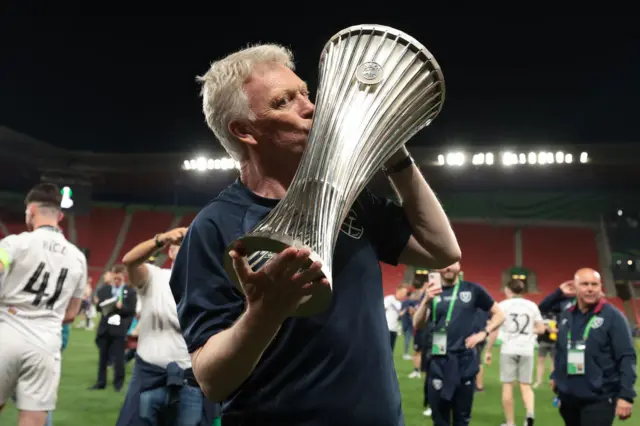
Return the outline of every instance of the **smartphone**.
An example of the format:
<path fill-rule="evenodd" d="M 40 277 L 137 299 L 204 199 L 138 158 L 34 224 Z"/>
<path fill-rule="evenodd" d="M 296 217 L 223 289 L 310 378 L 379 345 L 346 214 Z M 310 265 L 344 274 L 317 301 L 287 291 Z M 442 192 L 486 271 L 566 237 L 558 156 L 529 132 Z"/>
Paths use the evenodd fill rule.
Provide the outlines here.
<path fill-rule="evenodd" d="M 428 275 L 428 286 L 435 286 L 439 288 L 442 288 L 442 278 L 440 273 L 438 272 L 430 272 Z"/>

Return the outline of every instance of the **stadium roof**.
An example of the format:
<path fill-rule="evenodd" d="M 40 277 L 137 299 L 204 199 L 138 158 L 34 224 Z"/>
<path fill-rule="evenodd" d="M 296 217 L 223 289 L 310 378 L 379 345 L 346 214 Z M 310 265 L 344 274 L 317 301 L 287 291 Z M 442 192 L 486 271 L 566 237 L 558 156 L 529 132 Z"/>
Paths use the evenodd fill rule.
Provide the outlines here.
<path fill-rule="evenodd" d="M 570 144 L 552 144 L 554 146 L 510 144 L 505 143 L 494 147 L 468 147 L 453 143 L 448 146 L 432 147 L 410 146 L 410 150 L 430 182 L 440 190 L 513 189 L 535 188 L 544 189 L 566 187 L 636 189 L 640 178 L 640 145 L 631 143 L 596 145 Z M 143 197 L 147 204 L 161 197 L 165 203 L 182 204 L 195 193 L 209 199 L 238 176 L 235 170 L 213 170 L 202 173 L 182 169 L 183 160 L 199 155 L 214 157 L 227 155 L 216 145 L 206 154 L 189 152 L 132 154 L 124 153 L 98 153 L 89 151 L 71 151 L 60 148 L 0 125 L 0 172 L 3 178 L 0 189 L 22 191 L 44 178 L 62 178 L 92 185 L 94 194 L 100 194 L 102 198 L 127 196 Z M 463 167 L 438 166 L 438 157 L 452 151 L 474 153 L 511 151 L 524 153 L 541 150 L 574 150 L 577 154 L 574 164 L 557 164 L 553 166 L 503 167 L 498 164 L 491 166 L 477 166 L 469 164 Z M 589 155 L 589 164 L 578 164 L 577 155 L 585 150 Z M 383 183 L 384 179 L 378 176 L 373 182 L 374 186 Z"/>

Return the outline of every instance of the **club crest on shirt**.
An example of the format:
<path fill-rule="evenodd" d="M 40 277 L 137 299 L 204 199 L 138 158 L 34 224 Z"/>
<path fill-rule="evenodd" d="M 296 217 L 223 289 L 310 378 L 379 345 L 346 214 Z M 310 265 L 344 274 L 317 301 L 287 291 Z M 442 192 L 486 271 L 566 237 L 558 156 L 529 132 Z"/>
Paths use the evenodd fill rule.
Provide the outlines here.
<path fill-rule="evenodd" d="M 352 208 L 348 213 L 348 214 L 340 228 L 343 233 L 350 237 L 354 239 L 359 239 L 362 237 L 364 230 L 362 226 L 358 223 L 357 218 L 357 214 Z"/>
<path fill-rule="evenodd" d="M 469 291 L 463 291 L 459 293 L 459 297 L 461 301 L 465 303 L 469 303 L 470 302 L 472 297 L 472 293 Z"/>
<path fill-rule="evenodd" d="M 600 317 L 595 317 L 593 322 L 592 325 L 592 329 L 596 329 L 602 326 L 604 322 L 604 319 Z"/>
<path fill-rule="evenodd" d="M 442 389 L 443 385 L 443 384 L 442 380 L 438 379 L 433 379 L 432 381 L 432 385 L 435 390 L 438 391 Z"/>

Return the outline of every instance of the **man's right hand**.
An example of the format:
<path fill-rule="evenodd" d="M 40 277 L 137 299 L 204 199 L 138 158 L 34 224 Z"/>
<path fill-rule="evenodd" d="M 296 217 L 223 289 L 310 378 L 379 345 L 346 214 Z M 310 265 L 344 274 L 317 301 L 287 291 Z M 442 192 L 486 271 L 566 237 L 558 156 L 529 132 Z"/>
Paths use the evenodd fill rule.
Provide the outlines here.
<path fill-rule="evenodd" d="M 426 288 L 424 301 L 427 302 L 431 301 L 433 298 L 442 293 L 442 286 L 437 284 L 437 283 L 432 282 L 427 284 Z"/>
<path fill-rule="evenodd" d="M 576 293 L 575 294 L 574 282 L 573 280 L 569 280 L 562 283 L 559 288 L 560 288 L 564 295 L 568 297 L 574 297 Z"/>
<path fill-rule="evenodd" d="M 322 277 L 320 262 L 313 262 L 308 268 L 298 272 L 309 263 L 310 250 L 291 247 L 284 250 L 275 256 L 256 272 L 251 269 L 242 247 L 238 245 L 235 250 L 230 251 L 234 268 L 247 299 L 247 310 L 252 311 L 266 321 L 280 324 L 295 313 L 303 298 L 311 293 L 318 286 L 329 286 L 328 280 Z"/>
<path fill-rule="evenodd" d="M 181 228 L 176 228 L 161 234 L 158 237 L 158 241 L 164 245 L 175 245 L 173 244 L 179 245 L 182 241 L 188 230 L 188 228 L 184 227 L 179 227 Z"/>

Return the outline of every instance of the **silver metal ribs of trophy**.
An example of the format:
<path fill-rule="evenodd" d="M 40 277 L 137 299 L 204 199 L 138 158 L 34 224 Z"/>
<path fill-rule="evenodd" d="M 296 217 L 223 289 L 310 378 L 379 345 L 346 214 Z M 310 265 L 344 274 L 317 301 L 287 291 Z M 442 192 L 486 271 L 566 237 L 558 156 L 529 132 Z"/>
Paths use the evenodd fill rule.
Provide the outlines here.
<path fill-rule="evenodd" d="M 328 41 L 322 52 L 319 68 L 319 84 L 312 127 L 307 147 L 293 181 L 284 198 L 254 230 L 241 238 L 258 251 L 271 251 L 289 246 L 306 247 L 312 249 L 312 260 L 322 260 L 324 276 L 332 283 L 331 270 L 333 252 L 340 228 L 351 206 L 375 174 L 393 154 L 420 130 L 431 123 L 441 110 L 445 95 L 444 79 L 438 63 L 424 46 L 410 36 L 392 28 L 374 25 L 358 25 L 339 32 Z M 309 308 L 308 313 L 325 309 L 329 305 Z M 321 297 L 323 305 L 328 303 L 326 297 Z M 313 304 L 315 295 L 306 303 Z"/>

